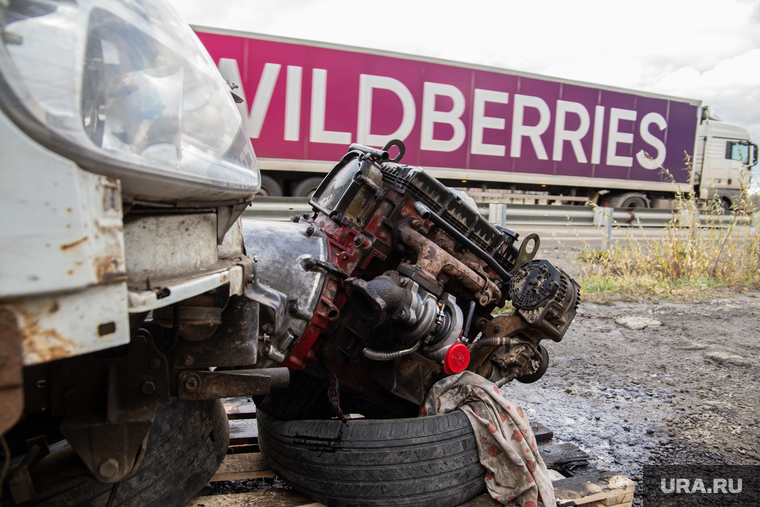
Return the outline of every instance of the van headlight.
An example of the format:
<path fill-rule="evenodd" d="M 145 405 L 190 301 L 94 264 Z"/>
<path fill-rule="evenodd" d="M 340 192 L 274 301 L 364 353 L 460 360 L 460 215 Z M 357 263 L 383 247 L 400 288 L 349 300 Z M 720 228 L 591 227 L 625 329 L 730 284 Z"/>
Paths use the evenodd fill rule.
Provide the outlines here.
<path fill-rule="evenodd" d="M 125 197 L 138 201 L 182 203 L 243 202 L 259 190 L 260 178 L 254 152 L 228 87 L 196 35 L 169 7 L 155 0 L 79 0 L 75 2 L 44 0 L 0 0 L 0 109 L 38 143 L 73 160 L 88 170 L 121 179 Z"/>

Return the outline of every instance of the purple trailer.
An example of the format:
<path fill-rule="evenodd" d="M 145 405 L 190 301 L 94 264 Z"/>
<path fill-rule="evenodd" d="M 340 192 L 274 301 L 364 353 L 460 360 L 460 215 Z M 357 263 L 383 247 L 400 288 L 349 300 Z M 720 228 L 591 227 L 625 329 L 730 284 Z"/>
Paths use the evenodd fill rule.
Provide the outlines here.
<path fill-rule="evenodd" d="M 709 186 L 730 202 L 746 180 L 741 175 L 757 158 L 757 149 L 749 142 L 746 130 L 711 119 L 699 100 L 684 99 L 467 64 L 296 40 L 196 27 L 196 32 L 227 80 L 240 86 L 235 91 L 245 99 L 240 107 L 266 180 L 265 191 L 271 195 L 308 195 L 352 142 L 380 148 L 393 139 L 402 139 L 407 147 L 403 163 L 421 166 L 450 186 L 542 191 L 550 195 L 584 197 L 612 206 L 668 205 L 667 201 L 680 186 L 699 185 L 713 166 L 726 166 L 723 177 L 710 179 Z M 694 182 L 684 169 L 686 155 L 691 156 L 696 168 Z M 719 146 L 709 146 L 710 131 L 718 131 Z M 717 164 L 707 159 L 713 150 L 718 156 Z"/>

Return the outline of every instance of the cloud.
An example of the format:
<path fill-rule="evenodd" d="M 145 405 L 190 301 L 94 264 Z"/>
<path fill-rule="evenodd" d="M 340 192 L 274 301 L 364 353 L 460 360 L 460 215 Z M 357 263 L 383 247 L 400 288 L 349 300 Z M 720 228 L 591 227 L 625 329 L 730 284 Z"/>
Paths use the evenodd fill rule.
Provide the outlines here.
<path fill-rule="evenodd" d="M 672 72 L 663 74 L 652 86 L 653 91 L 679 96 L 688 96 L 700 99 L 709 106 L 725 121 L 742 125 L 750 131 L 751 138 L 756 142 L 760 141 L 760 49 L 753 49 L 741 55 L 722 61 L 709 70 L 701 72 L 690 66 L 685 66 Z"/>

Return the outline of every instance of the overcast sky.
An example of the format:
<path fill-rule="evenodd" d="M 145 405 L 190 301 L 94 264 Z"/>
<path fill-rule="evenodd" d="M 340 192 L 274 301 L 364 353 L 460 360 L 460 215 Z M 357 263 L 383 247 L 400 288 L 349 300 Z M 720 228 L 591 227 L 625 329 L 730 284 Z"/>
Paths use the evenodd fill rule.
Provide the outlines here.
<path fill-rule="evenodd" d="M 760 0 L 640 0 L 634 3 L 609 0 L 536 0 L 532 1 L 496 0 L 386 0 L 374 2 L 339 0 L 168 0 L 189 24 L 224 28 L 414 54 L 516 70 L 697 99 L 710 106 L 723 120 L 747 127 L 754 142 L 760 142 Z"/>

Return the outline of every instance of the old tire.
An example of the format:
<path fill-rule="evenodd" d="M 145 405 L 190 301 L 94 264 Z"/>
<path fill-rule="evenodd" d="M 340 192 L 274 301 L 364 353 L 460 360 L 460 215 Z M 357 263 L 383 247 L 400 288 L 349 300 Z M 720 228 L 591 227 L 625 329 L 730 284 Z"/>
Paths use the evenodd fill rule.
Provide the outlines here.
<path fill-rule="evenodd" d="M 480 465 L 474 433 L 465 414 L 459 411 L 443 415 L 419 418 L 375 420 L 365 419 L 349 420 L 347 426 L 337 420 L 280 421 L 259 410 L 257 414 L 260 451 L 266 456 L 273 471 L 298 491 L 331 507 L 356 506 L 410 506 L 453 507 L 470 499 L 484 489 L 485 469 Z"/>
<path fill-rule="evenodd" d="M 312 178 L 307 178 L 298 183 L 294 188 L 292 194 L 295 197 L 307 197 L 311 198 L 314 193 L 321 182 L 323 178 L 319 177 L 310 177 Z"/>
<path fill-rule="evenodd" d="M 112 507 L 182 507 L 209 481 L 223 460 L 229 443 L 229 427 L 225 411 L 220 400 L 174 403 L 159 408 L 150 432 L 146 453 L 139 470 L 117 485 Z M 79 477 L 42 493 L 37 500 L 23 504 L 48 507 L 105 506 L 114 485 L 93 482 Z"/>

